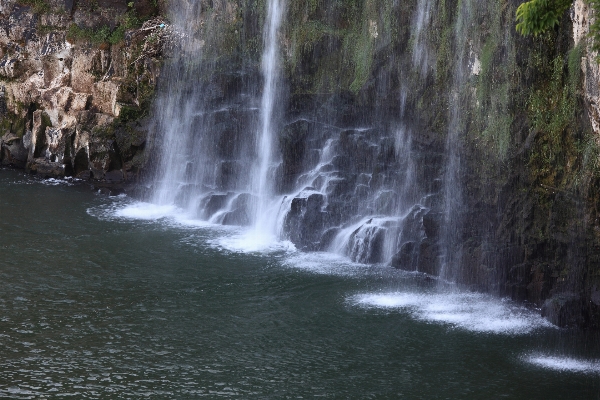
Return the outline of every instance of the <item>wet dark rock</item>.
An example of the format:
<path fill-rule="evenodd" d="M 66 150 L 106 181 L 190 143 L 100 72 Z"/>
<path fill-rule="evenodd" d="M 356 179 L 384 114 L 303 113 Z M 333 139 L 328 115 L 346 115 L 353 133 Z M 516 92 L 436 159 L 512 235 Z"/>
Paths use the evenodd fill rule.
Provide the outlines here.
<path fill-rule="evenodd" d="M 73 166 L 74 175 L 79 176 L 85 173 L 87 173 L 88 180 L 90 176 L 89 167 L 89 160 L 86 148 L 81 148 L 76 154 L 72 162 Z"/>
<path fill-rule="evenodd" d="M 290 241 L 295 244 L 298 248 L 308 250 L 315 250 L 321 246 L 322 234 L 326 214 L 322 210 L 325 200 L 324 195 L 317 193 L 313 193 L 305 197 L 299 197 L 292 199 L 290 209 L 285 219 L 284 226 Z"/>
<path fill-rule="evenodd" d="M 435 276 L 439 275 L 440 265 L 440 258 L 441 254 L 439 245 L 436 241 L 426 238 L 419 245 L 419 251 L 418 266 L 417 270 L 424 273 Z"/>
<path fill-rule="evenodd" d="M 365 199 L 369 197 L 371 193 L 370 189 L 367 185 L 359 184 L 355 187 L 355 189 L 354 194 L 357 199 Z"/>
<path fill-rule="evenodd" d="M 7 133 L 0 138 L 0 163 L 3 165 L 8 165 L 20 168 L 25 168 L 28 158 L 28 150 L 24 147 L 23 142 L 19 137 L 11 133 Z"/>
<path fill-rule="evenodd" d="M 443 222 L 443 213 L 428 212 L 423 216 L 422 220 L 423 228 L 424 226 L 425 235 L 430 238 L 435 238 L 439 237 L 440 229 L 441 225 Z"/>
<path fill-rule="evenodd" d="M 279 191 L 285 193 L 293 189 L 293 186 L 302 170 L 304 163 L 304 157 L 307 150 L 307 137 L 312 124 L 305 120 L 299 120 L 284 127 L 279 137 L 279 145 L 282 156 L 282 167 L 279 185 Z"/>
<path fill-rule="evenodd" d="M 223 209 L 226 205 L 231 195 L 225 194 L 212 194 L 207 197 L 207 201 L 202 205 L 201 214 L 204 218 L 208 219 L 217 212 Z"/>
<path fill-rule="evenodd" d="M 49 162 L 44 158 L 38 158 L 30 162 L 28 166 L 30 172 L 44 178 L 61 178 L 65 177 L 65 166 L 61 163 L 55 163 Z"/>
<path fill-rule="evenodd" d="M 545 301 L 541 311 L 542 312 L 542 316 L 552 323 L 560 327 L 573 327 L 580 326 L 584 323 L 582 314 L 583 306 L 581 296 L 571 292 L 565 292 L 554 296 Z"/>
<path fill-rule="evenodd" d="M 244 148 L 245 139 L 250 133 L 247 131 L 248 127 L 253 126 L 253 121 L 257 119 L 258 115 L 256 110 L 252 110 L 233 108 L 226 108 L 214 112 L 210 115 L 197 117 L 198 128 L 192 128 L 201 132 L 203 126 L 210 126 L 211 132 L 216 141 L 215 146 L 217 150 L 217 155 L 222 158 L 240 157 L 243 153 L 254 151 L 254 149 Z"/>
<path fill-rule="evenodd" d="M 350 176 L 335 178 L 331 179 L 327 188 L 327 194 L 329 198 L 344 200 L 349 197 L 351 197 L 354 190 L 356 176 Z"/>
<path fill-rule="evenodd" d="M 399 196 L 395 191 L 389 190 L 379 192 L 375 198 L 374 205 L 375 212 L 379 214 L 392 215 L 397 208 L 397 203 Z"/>
<path fill-rule="evenodd" d="M 184 207 L 188 204 L 191 199 L 195 194 L 199 185 L 191 184 L 185 184 L 180 187 L 174 200 L 175 204 L 180 205 L 178 206 Z"/>
<path fill-rule="evenodd" d="M 418 266 L 415 259 L 418 254 L 418 245 L 414 242 L 405 242 L 401 247 L 399 252 L 394 255 L 391 261 L 391 266 L 395 268 L 404 270 L 409 271 L 415 271 Z"/>
<path fill-rule="evenodd" d="M 225 190 L 231 190 L 235 189 L 238 182 L 238 177 L 242 175 L 241 173 L 243 169 L 243 167 L 241 163 L 237 161 L 223 161 L 218 164 L 217 181 L 217 186 Z"/>
<path fill-rule="evenodd" d="M 599 306 L 600 306 L 600 289 L 599 291 L 597 287 L 594 287 L 591 293 L 590 298 L 591 301 L 594 305 Z"/>
<path fill-rule="evenodd" d="M 257 200 L 256 197 L 248 193 L 242 193 L 233 200 L 231 208 L 232 211 L 226 213 L 222 222 L 225 225 L 235 225 L 246 226 L 252 224 L 252 213 L 253 207 Z"/>
<path fill-rule="evenodd" d="M 65 11 L 70 14 L 72 11 L 74 6 L 75 0 L 63 0 L 63 6 Z"/>
<path fill-rule="evenodd" d="M 75 174 L 75 178 L 83 180 L 87 180 L 91 179 L 91 173 L 89 170 L 85 170 Z"/>
<path fill-rule="evenodd" d="M 124 179 L 123 172 L 119 170 L 112 170 L 114 171 L 109 171 L 105 173 L 104 178 L 107 182 L 114 183 L 120 183 L 124 181 Z"/>
<path fill-rule="evenodd" d="M 347 254 L 353 261 L 363 263 L 377 263 L 385 261 L 383 258 L 383 248 L 387 229 L 378 225 L 374 225 L 369 222 L 355 230 L 350 237 L 348 244 Z"/>
<path fill-rule="evenodd" d="M 336 227 L 333 227 L 328 229 L 324 231 L 320 238 L 318 248 L 317 246 L 316 250 L 321 251 L 326 251 L 332 243 L 335 238 L 340 231 L 340 228 Z"/>
<path fill-rule="evenodd" d="M 113 193 L 109 188 L 105 187 L 101 187 L 96 189 L 99 194 L 102 194 L 106 196 L 110 196 L 114 194 Z"/>

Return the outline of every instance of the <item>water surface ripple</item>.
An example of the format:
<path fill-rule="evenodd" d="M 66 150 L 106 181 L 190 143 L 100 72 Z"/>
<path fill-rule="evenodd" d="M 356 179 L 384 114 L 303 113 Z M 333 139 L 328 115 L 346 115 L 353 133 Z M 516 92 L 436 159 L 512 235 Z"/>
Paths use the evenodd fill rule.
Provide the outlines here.
<path fill-rule="evenodd" d="M 353 263 L 327 253 L 302 254 L 284 245 L 260 252 L 248 252 L 226 245 L 244 232 L 216 227 L 188 220 L 174 209 L 155 210 L 149 217 L 143 206 L 127 198 L 108 198 L 94 193 L 84 184 L 52 181 L 46 184 L 14 171 L 0 170 L 0 398 L 22 399 L 57 398 L 118 399 L 161 398 L 401 398 L 596 398 L 600 395 L 599 342 L 597 336 L 550 327 L 533 312 L 505 300 L 477 294 L 438 291 L 435 284 L 418 275 L 399 272 L 381 265 L 369 266 Z M 126 212 L 128 206 L 139 215 Z"/>

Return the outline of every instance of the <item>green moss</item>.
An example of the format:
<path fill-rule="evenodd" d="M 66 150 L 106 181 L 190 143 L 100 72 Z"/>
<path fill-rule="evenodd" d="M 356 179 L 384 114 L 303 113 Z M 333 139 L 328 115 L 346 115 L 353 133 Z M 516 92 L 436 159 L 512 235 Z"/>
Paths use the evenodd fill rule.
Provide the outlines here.
<path fill-rule="evenodd" d="M 12 124 L 10 119 L 8 115 L 4 115 L 1 119 L 0 117 L 0 136 L 4 135 L 6 131 L 10 131 Z"/>
<path fill-rule="evenodd" d="M 113 139 L 115 135 L 115 131 L 117 126 L 118 125 L 113 122 L 114 123 L 104 126 L 96 126 L 92 127 L 91 132 L 92 136 L 94 137 L 101 138 L 107 140 Z"/>
<path fill-rule="evenodd" d="M 437 33 L 433 35 L 434 45 L 437 50 L 437 54 L 435 70 L 435 84 L 439 92 L 446 92 L 452 75 L 452 63 L 447 61 L 453 59 L 452 42 L 453 30 L 452 23 L 446 0 L 440 0 L 436 12 L 436 17 L 433 21 L 433 31 Z"/>
<path fill-rule="evenodd" d="M 10 113 L 4 115 L 0 120 L 0 136 L 4 135 L 6 131 L 11 132 L 21 138 L 24 135 L 26 126 L 26 119 L 15 114 Z"/>
<path fill-rule="evenodd" d="M 494 3 L 494 6 L 488 7 L 490 22 L 487 30 L 480 32 L 483 45 L 479 56 L 480 68 L 479 74 L 476 80 L 476 95 L 477 111 L 475 115 L 476 133 L 484 144 L 484 152 L 488 160 L 503 162 L 509 154 L 511 139 L 511 129 L 514 119 L 511 107 L 517 94 L 514 89 L 515 82 L 513 78 L 516 74 L 517 68 L 515 61 L 516 55 L 512 40 L 506 40 L 504 19 L 513 12 L 506 4 Z M 487 163 L 492 169 L 496 163 Z"/>
<path fill-rule="evenodd" d="M 80 28 L 76 23 L 71 24 L 67 30 L 67 39 L 72 42 L 83 41 L 91 42 L 93 44 L 109 43 L 114 45 L 123 42 L 126 30 L 139 28 L 143 21 L 136 15 L 135 10 L 130 9 L 119 19 L 119 23 L 115 28 L 105 25 L 95 28 Z"/>
<path fill-rule="evenodd" d="M 344 33 L 325 24 L 321 21 L 307 21 L 306 23 L 302 24 L 295 30 L 293 39 L 296 45 L 293 57 L 293 64 L 296 65 L 301 54 L 306 54 L 312 52 L 316 44 L 323 39 L 324 35 L 330 35 L 338 37 L 342 36 Z"/>
<path fill-rule="evenodd" d="M 344 44 L 346 51 L 351 53 L 354 70 L 354 78 L 349 88 L 352 91 L 356 93 L 362 88 L 370 76 L 373 59 L 373 41 L 368 32 L 368 29 L 363 29 L 363 32 L 346 35 Z"/>
<path fill-rule="evenodd" d="M 87 41 L 93 44 L 98 44 L 102 43 L 107 42 L 111 34 L 111 29 L 107 26 L 103 26 L 99 28 L 95 29 L 91 28 L 82 28 L 77 25 L 78 24 L 72 23 L 67 30 L 67 39 L 71 42 L 76 42 Z"/>
<path fill-rule="evenodd" d="M 45 0 L 18 0 L 18 3 L 25 5 L 30 6 L 35 13 L 42 14 L 51 11 L 51 8 L 49 3 Z"/>
<path fill-rule="evenodd" d="M 559 145 L 558 141 L 561 135 L 573 119 L 573 115 L 575 106 L 575 99 L 572 85 L 564 85 L 563 76 L 564 60 L 562 56 L 557 56 L 548 67 L 551 68 L 550 79 L 532 92 L 528 102 L 530 118 L 534 129 L 540 131 L 547 133 L 554 143 Z"/>
<path fill-rule="evenodd" d="M 358 21 L 362 22 L 354 27 L 350 34 L 346 35 L 344 43 L 344 48 L 352 54 L 352 58 L 354 70 L 354 78 L 349 88 L 352 92 L 356 93 L 361 90 L 371 75 L 374 54 L 375 52 L 375 42 L 376 38 L 371 30 L 374 26 L 378 26 L 379 19 L 376 7 L 374 1 L 367 0 L 363 7 L 362 14 Z"/>
<path fill-rule="evenodd" d="M 318 94 L 347 90 L 357 93 L 362 90 L 373 74 L 374 58 L 381 49 L 377 47 L 384 43 L 390 43 L 392 36 L 400 31 L 393 10 L 397 7 L 393 3 L 370 0 L 343 0 L 321 1 L 312 0 L 300 2 L 289 2 L 285 28 L 286 36 L 291 39 L 290 56 L 287 60 L 286 71 L 296 88 L 304 93 Z"/>
<path fill-rule="evenodd" d="M 569 52 L 566 57 L 559 55 L 547 62 L 542 54 L 533 54 L 531 62 L 546 79 L 541 81 L 532 91 L 527 102 L 528 112 L 531 122 L 532 128 L 537 134 L 535 145 L 530 155 L 529 165 L 537 180 L 545 185 L 559 187 L 571 187 L 582 179 L 581 173 L 586 174 L 592 171 L 581 170 L 583 166 L 593 166 L 596 162 L 591 160 L 596 151 L 588 133 L 580 130 L 577 120 L 578 106 L 578 98 L 581 94 L 579 89 L 581 82 L 580 62 L 584 44 L 580 44 Z M 577 174 L 581 175 L 575 179 Z"/>
<path fill-rule="evenodd" d="M 42 130 L 46 131 L 45 130 L 46 127 L 52 127 L 51 119 L 50 119 L 49 115 L 45 112 L 43 112 L 42 115 Z"/>

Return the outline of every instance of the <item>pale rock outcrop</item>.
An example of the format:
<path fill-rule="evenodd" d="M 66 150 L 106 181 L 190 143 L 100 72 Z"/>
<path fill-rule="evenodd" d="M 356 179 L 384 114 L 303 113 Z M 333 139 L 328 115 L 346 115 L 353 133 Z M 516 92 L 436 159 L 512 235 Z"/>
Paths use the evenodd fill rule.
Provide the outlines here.
<path fill-rule="evenodd" d="M 598 135 L 600 135 L 600 64 L 598 61 L 598 53 L 593 51 L 591 41 L 588 37 L 590 32 L 590 27 L 594 21 L 593 11 L 584 0 L 576 0 L 571 10 L 571 17 L 573 24 L 573 37 L 576 46 L 582 42 L 586 49 L 582 58 L 581 65 L 584 81 L 583 85 L 585 98 L 588 105 L 588 111 L 593 130 Z"/>
<path fill-rule="evenodd" d="M 110 44 L 93 44 L 84 41 L 70 42 L 67 38 L 67 28 L 75 23 L 82 29 L 95 29 L 102 26 L 115 27 L 127 9 L 126 2 L 105 2 L 94 10 L 84 7 L 73 8 L 73 2 L 66 0 L 48 0 L 52 11 L 38 16 L 32 8 L 18 4 L 13 0 L 0 0 L 0 118 L 10 118 L 9 130 L 0 132 L 0 163 L 26 167 L 32 171 L 51 176 L 74 174 L 102 179 L 109 170 L 120 167 L 126 160 L 120 160 L 109 132 L 114 121 L 125 108 L 137 109 L 141 104 L 137 94 L 127 89 L 127 81 L 146 82 L 152 87 L 156 82 L 160 54 L 153 54 L 150 60 L 143 52 L 146 38 L 157 29 L 157 24 L 145 26 L 137 32 L 130 32 L 126 43 Z M 132 73 L 130 66 L 135 63 L 145 66 Z M 121 171 L 110 176 L 114 177 L 127 175 Z"/>

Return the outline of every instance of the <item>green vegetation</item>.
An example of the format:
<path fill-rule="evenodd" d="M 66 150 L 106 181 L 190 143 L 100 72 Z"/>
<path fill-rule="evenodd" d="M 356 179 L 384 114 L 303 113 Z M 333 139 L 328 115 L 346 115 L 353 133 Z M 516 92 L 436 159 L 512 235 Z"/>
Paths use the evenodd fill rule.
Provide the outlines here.
<path fill-rule="evenodd" d="M 23 5 L 30 6 L 34 12 L 39 14 L 49 12 L 51 8 L 47 1 L 45 0 L 20 0 L 17 2 Z"/>
<path fill-rule="evenodd" d="M 88 41 L 94 44 L 98 44 L 106 42 L 109 42 L 109 39 L 112 33 L 108 26 L 104 26 L 96 29 L 90 28 L 80 28 L 77 24 L 73 23 L 69 27 L 67 31 L 67 39 L 72 42 L 79 41 Z"/>
<path fill-rule="evenodd" d="M 506 34 L 503 22 L 508 15 L 512 14 L 500 2 L 496 2 L 488 7 L 490 14 L 490 26 L 482 40 L 482 50 L 480 56 L 480 71 L 477 80 L 477 111 L 475 118 L 484 148 L 488 155 L 501 161 L 505 160 L 509 152 L 511 133 L 511 127 L 514 119 L 511 107 L 511 102 L 514 95 L 513 78 L 517 70 L 515 62 L 515 49 L 512 41 L 505 41 Z"/>
<path fill-rule="evenodd" d="M 373 62 L 374 44 L 374 39 L 369 33 L 368 19 L 365 19 L 365 22 L 361 32 L 356 32 L 346 35 L 344 44 L 346 50 L 352 54 L 352 58 L 351 58 L 354 69 L 354 78 L 349 88 L 352 92 L 357 93 L 364 85 L 370 76 Z"/>
<path fill-rule="evenodd" d="M 295 81 L 297 87 L 304 93 L 328 93 L 341 90 L 348 90 L 356 94 L 362 90 L 372 76 L 375 56 L 382 50 L 382 44 L 392 42 L 391 36 L 398 35 L 399 30 L 404 28 L 397 24 L 397 7 L 390 2 L 379 2 L 371 0 L 333 0 L 329 2 L 311 0 L 304 2 L 289 2 L 286 20 L 286 36 L 290 38 L 291 43 L 287 69 L 291 79 Z"/>
<path fill-rule="evenodd" d="M 94 44 L 109 43 L 114 45 L 123 41 L 126 30 L 138 28 L 142 22 L 137 16 L 134 9 L 130 8 L 122 17 L 119 24 L 116 28 L 112 29 L 107 25 L 102 26 L 98 28 L 82 28 L 74 23 L 70 25 L 67 31 L 67 39 L 70 41 L 88 41 Z"/>
<path fill-rule="evenodd" d="M 599 148 L 593 135 L 585 123 L 587 119 L 583 114 L 581 86 L 581 60 L 587 45 L 586 41 L 591 41 L 592 47 L 596 51 L 600 50 L 600 20 L 596 19 L 590 28 L 589 37 L 581 42 L 565 56 L 565 51 L 556 52 L 559 37 L 564 34 L 557 30 L 550 34 L 546 34 L 559 24 L 566 11 L 572 4 L 574 0 L 531 0 L 520 5 L 516 12 L 517 22 L 516 30 L 523 35 L 532 35 L 538 37 L 538 47 L 532 48 L 528 56 L 527 67 L 535 81 L 527 91 L 526 104 L 531 133 L 535 138 L 528 159 L 528 168 L 531 173 L 531 179 L 543 188 L 538 194 L 542 200 L 547 198 L 547 188 L 556 188 L 573 193 L 582 190 L 586 190 L 591 178 L 600 174 L 600 167 L 598 159 Z M 595 15 L 600 15 L 600 0 L 585 0 Z"/>
<path fill-rule="evenodd" d="M 527 102 L 527 109 L 533 132 L 536 136 L 535 144 L 530 155 L 529 165 L 536 175 L 540 183 L 544 185 L 560 187 L 568 187 L 572 180 L 570 176 L 577 171 L 589 152 L 583 144 L 589 142 L 584 132 L 577 128 L 578 99 L 581 76 L 580 62 L 583 50 L 582 43 L 570 51 L 566 58 L 559 54 L 551 60 L 540 52 L 532 52 L 529 63 L 543 77 L 531 92 Z"/>
<path fill-rule="evenodd" d="M 546 32 L 551 29 L 559 23 L 566 10 L 571 7 L 573 0 L 531 0 L 521 4 L 517 9 L 516 14 L 516 30 L 521 34 L 525 36 L 531 35 L 538 36 Z M 593 39 L 592 46 L 595 51 L 600 51 L 600 18 L 596 18 L 594 22 L 590 27 L 590 37 Z M 591 8 L 596 16 L 600 15 L 600 0 L 585 0 Z"/>
<path fill-rule="evenodd" d="M 517 8 L 516 15 L 517 23 L 516 27 L 517 31 L 523 35 L 528 35 L 532 34 L 535 36 L 545 32 L 558 24 L 565 11 L 571 6 L 573 0 L 532 0 L 523 3 Z"/>
<path fill-rule="evenodd" d="M 591 7 L 596 17 L 593 24 L 590 27 L 590 37 L 593 38 L 592 46 L 593 50 L 600 52 L 600 18 L 597 17 L 600 16 L 600 0 L 586 0 Z"/>
<path fill-rule="evenodd" d="M 26 119 L 19 115 L 11 113 L 5 113 L 0 119 L 0 136 L 4 135 L 8 131 L 13 133 L 19 137 L 21 137 L 24 135 L 26 127 Z"/>

